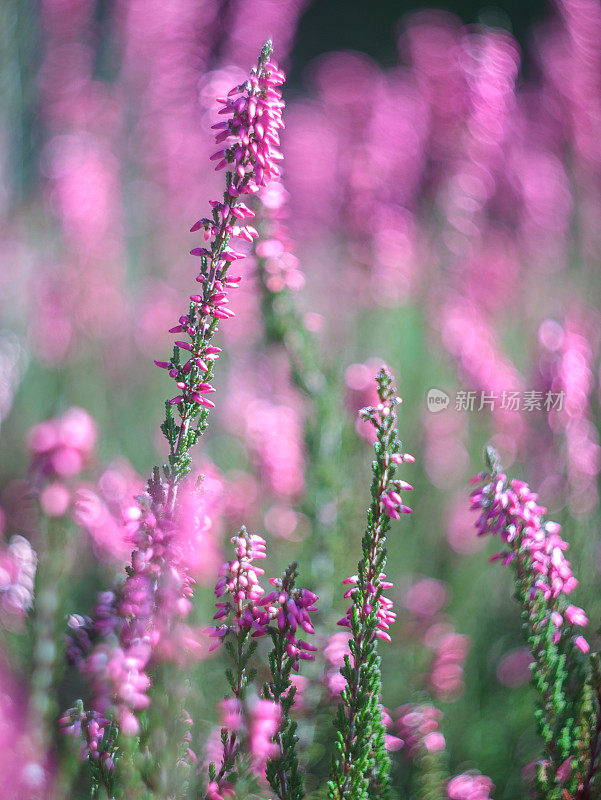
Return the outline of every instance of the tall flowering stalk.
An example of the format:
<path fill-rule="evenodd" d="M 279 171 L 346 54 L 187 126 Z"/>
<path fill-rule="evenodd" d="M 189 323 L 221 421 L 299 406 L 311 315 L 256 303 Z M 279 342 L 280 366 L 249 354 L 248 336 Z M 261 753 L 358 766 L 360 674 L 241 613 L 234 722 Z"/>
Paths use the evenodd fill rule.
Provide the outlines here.
<path fill-rule="evenodd" d="M 392 586 L 384 574 L 386 558 L 385 540 L 391 520 L 411 511 L 403 502 L 400 491 L 412 488 L 405 482 L 394 478 L 396 466 L 413 458 L 400 452 L 396 418 L 396 406 L 401 400 L 396 396 L 391 374 L 383 367 L 376 379 L 380 403 L 375 407 L 367 407 L 360 412 L 362 417 L 373 425 L 376 431 L 375 456 L 371 488 L 372 502 L 367 514 L 367 528 L 362 541 L 363 559 L 359 562 L 357 575 L 345 580 L 351 587 L 345 596 L 352 599 L 346 616 L 338 624 L 351 628 L 350 653 L 340 671 L 346 683 L 342 691 L 335 724 L 337 729 L 336 746 L 328 788 L 329 800 L 359 800 L 370 797 L 388 797 L 390 793 L 390 760 L 385 748 L 386 730 L 382 717 L 380 663 L 375 639 L 390 640 L 389 627 L 395 618 L 391 601 L 381 593 Z"/>
<path fill-rule="evenodd" d="M 513 567 L 517 600 L 521 607 L 524 633 L 533 659 L 532 680 L 539 696 L 536 719 L 545 750 L 545 759 L 539 762 L 537 777 L 539 796 L 547 800 L 596 797 L 599 786 L 599 747 L 601 731 L 601 688 L 595 658 L 588 657 L 590 646 L 579 630 L 589 623 L 584 610 L 571 604 L 568 598 L 578 583 L 564 554 L 569 545 L 560 535 L 561 526 L 544 518 L 546 509 L 538 504 L 536 495 L 524 481 L 509 478 L 502 472 L 498 457 L 490 447 L 487 451 L 489 472 L 475 476 L 474 481 L 481 485 L 471 495 L 471 507 L 480 513 L 476 525 L 479 535 L 498 535 L 505 548 L 491 558 Z"/>
<path fill-rule="evenodd" d="M 208 410 L 216 405 L 205 396 L 215 391 L 211 384 L 214 363 L 222 349 L 210 344 L 219 322 L 235 315 L 229 307 L 228 290 L 238 287 L 241 277 L 227 275 L 232 263 L 243 258 L 244 254 L 230 247 L 230 240 L 237 238 L 250 242 L 258 236 L 256 229 L 245 222 L 255 214 L 242 200 L 244 196 L 254 194 L 272 178 L 279 174 L 277 163 L 282 157 L 278 150 L 280 129 L 283 125 L 281 114 L 284 104 L 277 87 L 284 82 L 284 76 L 270 60 L 272 46 L 269 40 L 261 51 L 257 67 L 252 70 L 249 79 L 230 91 L 227 98 L 219 100 L 223 106 L 219 113 L 230 117 L 213 126 L 217 131 L 216 142 L 224 146 L 210 158 L 218 161 L 216 170 L 226 169 L 226 187 L 222 201 L 211 201 L 212 215 L 198 220 L 192 228 L 192 232 L 203 231 L 206 245 L 191 250 L 191 254 L 200 258 L 200 270 L 196 280 L 200 285 L 199 293 L 191 295 L 188 313 L 181 316 L 170 332 L 185 334 L 186 339 L 176 340 L 172 359 L 168 362 L 155 361 L 158 366 L 167 370 L 176 383 L 177 394 L 166 403 L 166 415 L 162 430 L 170 445 L 169 465 L 166 476 L 169 484 L 167 506 L 173 509 L 179 480 L 189 472 L 191 460 L 189 450 L 206 428 Z M 172 406 L 177 406 L 179 421 L 174 420 Z M 196 428 L 190 427 L 197 417 L 199 421 Z"/>
<path fill-rule="evenodd" d="M 184 504 L 178 502 L 178 490 L 191 465 L 190 449 L 207 426 L 208 410 L 216 405 L 205 396 L 215 391 L 210 383 L 221 349 L 211 343 L 219 322 L 233 316 L 227 294 L 242 278 L 227 275 L 231 264 L 244 256 L 229 245 L 233 237 L 250 241 L 259 234 L 245 222 L 254 214 L 241 200 L 245 195 L 251 195 L 278 173 L 278 131 L 282 126 L 281 111 L 284 105 L 278 88 L 285 78 L 270 59 L 272 44 L 267 41 L 247 81 L 231 90 L 220 113 L 229 117 L 215 126 L 217 142 L 223 147 L 212 158 L 219 161 L 216 170 L 226 169 L 226 187 L 222 201 L 211 201 L 212 217 L 199 220 L 191 231 L 203 231 L 207 245 L 190 251 L 200 258 L 199 294 L 191 295 L 189 309 L 170 332 L 181 334 L 170 362 L 155 362 L 174 378 L 179 392 L 166 403 L 166 418 L 161 428 L 170 445 L 169 464 L 155 470 L 139 503 L 139 516 L 132 557 L 125 581 L 117 591 L 101 594 L 93 620 L 85 624 L 69 651 L 91 683 L 94 711 L 112 717 L 126 741 L 122 743 L 122 771 L 132 796 L 170 797 L 185 785 L 187 771 L 179 750 L 170 759 L 164 752 L 172 743 L 185 741 L 187 734 L 178 727 L 167 729 L 164 712 L 172 712 L 170 697 L 180 703 L 180 687 L 159 668 L 160 659 L 178 646 L 177 634 L 182 620 L 190 612 L 193 587 L 188 565 Z M 142 741 L 141 753 L 136 753 L 132 738 L 139 736 Z M 153 677 L 160 690 L 153 692 Z M 178 421 L 172 412 L 177 407 Z"/>

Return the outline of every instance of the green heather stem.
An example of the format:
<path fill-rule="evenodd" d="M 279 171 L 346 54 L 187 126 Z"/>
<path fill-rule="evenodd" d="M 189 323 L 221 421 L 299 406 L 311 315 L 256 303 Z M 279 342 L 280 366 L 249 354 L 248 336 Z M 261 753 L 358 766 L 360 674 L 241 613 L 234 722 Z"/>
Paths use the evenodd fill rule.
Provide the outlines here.
<path fill-rule="evenodd" d="M 66 580 L 72 566 L 73 540 L 68 524 L 64 519 L 42 517 L 42 526 L 38 568 L 36 577 L 35 610 L 33 625 L 33 646 L 31 679 L 30 712 L 32 723 L 32 730 L 36 732 L 37 742 L 40 752 L 46 752 L 55 734 L 56 697 L 55 685 L 57 665 L 62 662 L 62 637 L 59 632 Z"/>
<path fill-rule="evenodd" d="M 390 456 L 399 452 L 399 442 L 396 429 L 395 395 L 390 374 L 384 369 L 377 376 L 379 403 L 390 410 L 379 417 L 377 409 L 369 409 L 366 416 L 374 423 L 377 433 L 371 490 L 372 502 L 368 512 L 367 528 L 362 541 L 363 559 L 358 563 L 357 588 L 353 591 L 350 617 L 352 638 L 349 643 L 351 657 L 346 657 L 341 673 L 346 680 L 346 686 L 342 692 L 335 725 L 337 729 L 336 753 L 333 760 L 328 789 L 329 800 L 366 800 L 370 798 L 386 798 L 390 796 L 390 760 L 384 745 L 385 730 L 382 718 L 380 701 L 381 693 L 380 661 L 376 645 L 377 613 L 382 590 L 380 577 L 386 562 L 385 536 L 390 526 L 389 516 L 385 513 L 382 497 L 394 476 L 395 467 Z"/>

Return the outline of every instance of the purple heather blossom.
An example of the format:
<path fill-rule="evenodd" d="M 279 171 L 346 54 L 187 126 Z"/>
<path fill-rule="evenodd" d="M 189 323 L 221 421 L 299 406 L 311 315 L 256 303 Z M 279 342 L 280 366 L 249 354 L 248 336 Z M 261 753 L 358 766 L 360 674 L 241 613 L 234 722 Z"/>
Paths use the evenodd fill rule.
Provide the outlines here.
<path fill-rule="evenodd" d="M 387 468 L 378 487 L 378 498 L 377 503 L 380 516 L 384 514 L 392 519 L 398 520 L 402 514 L 411 514 L 411 509 L 405 505 L 400 492 L 408 491 L 414 488 L 406 481 L 390 477 L 388 467 L 399 465 L 405 461 L 410 462 L 415 459 L 409 454 L 395 452 L 384 455 Z M 396 405 L 402 401 L 399 397 L 391 396 L 374 406 L 363 408 L 359 413 L 359 417 L 370 423 L 378 432 L 382 427 L 383 421 L 391 415 Z M 377 622 L 375 636 L 390 642 L 389 628 L 396 618 L 396 614 L 392 610 L 393 604 L 390 599 L 381 594 L 377 600 Z M 375 597 L 379 586 L 387 590 L 394 585 L 388 581 L 384 572 L 377 577 L 373 576 L 366 586 L 366 595 L 361 613 L 365 615 L 372 612 L 372 597 Z M 359 582 L 358 576 L 354 575 L 344 580 L 343 584 L 352 586 L 343 597 L 352 599 L 354 595 L 354 588 Z M 349 607 L 345 616 L 336 624 L 346 627 L 352 627 L 352 613 L 354 606 L 354 600 Z"/>
<path fill-rule="evenodd" d="M 439 728 L 442 712 L 431 705 L 423 704 L 421 705 L 406 705 L 396 709 L 397 722 L 395 726 L 399 737 L 404 741 L 404 751 L 410 759 L 415 760 L 425 751 L 430 753 L 442 751 L 447 747 L 444 737 Z"/>
<path fill-rule="evenodd" d="M 211 201 L 212 217 L 199 219 L 192 227 L 192 232 L 202 231 L 207 246 L 193 248 L 190 253 L 201 258 L 201 270 L 198 276 L 199 293 L 189 296 L 195 310 L 193 318 L 188 314 L 182 315 L 170 332 L 188 335 L 190 342 L 180 338 L 175 343 L 178 348 L 190 354 L 182 367 L 174 362 L 154 361 L 160 368 L 167 369 L 176 382 L 178 392 L 169 402 L 182 408 L 186 417 L 185 404 L 213 409 L 216 405 L 204 395 L 214 388 L 200 377 L 209 370 L 207 362 L 216 360 L 221 350 L 208 345 L 214 320 L 223 320 L 235 316 L 229 307 L 228 290 L 238 287 L 241 277 L 228 277 L 227 272 L 233 262 L 244 258 L 244 253 L 231 248 L 230 240 L 237 238 L 250 242 L 258 236 L 258 231 L 247 222 L 255 214 L 243 201 L 244 196 L 256 193 L 270 181 L 279 176 L 279 131 L 283 126 L 281 114 L 284 104 L 278 87 L 284 82 L 284 75 L 271 60 L 261 60 L 258 67 L 252 70 L 248 79 L 231 90 L 225 98 L 217 100 L 224 106 L 218 114 L 229 117 L 212 126 L 216 131 L 216 141 L 221 147 L 210 159 L 217 161 L 216 170 L 228 168 L 227 188 L 222 201 Z"/>
<path fill-rule="evenodd" d="M 538 504 L 538 497 L 525 482 L 515 479 L 508 481 L 506 474 L 498 473 L 491 476 L 482 473 L 474 477 L 473 481 L 483 483 L 471 494 L 471 508 L 481 513 L 476 523 L 479 536 L 488 534 L 497 535 L 508 547 L 492 556 L 490 560 L 500 560 L 506 565 L 516 558 L 529 558 L 529 568 L 534 576 L 533 592 L 538 591 L 549 605 L 552 623 L 557 629 L 554 638 L 558 642 L 563 621 L 561 606 L 557 605 L 560 599 L 564 602 L 566 597 L 575 589 L 578 583 L 564 554 L 570 545 L 560 537 L 561 526 L 555 522 L 543 520 L 546 508 Z M 569 625 L 584 626 L 589 622 L 583 609 L 569 604 L 562 611 Z M 578 636 L 575 645 L 585 653 L 588 649 L 588 645 L 582 636 Z"/>
<path fill-rule="evenodd" d="M 259 582 L 259 576 L 264 575 L 264 570 L 252 562 L 256 559 L 265 559 L 265 540 L 256 535 L 248 534 L 244 527 L 231 541 L 234 546 L 235 558 L 224 563 L 219 573 L 219 577 L 215 589 L 217 611 L 214 618 L 219 623 L 223 620 L 230 620 L 229 624 L 219 624 L 206 629 L 206 633 L 216 640 L 211 646 L 212 651 L 228 633 L 250 628 L 254 637 L 265 635 L 270 621 L 276 613 L 275 607 L 264 607 L 259 604 L 265 592 Z"/>
<path fill-rule="evenodd" d="M 258 536 L 250 534 L 243 528 L 231 541 L 235 548 L 235 559 L 223 563 L 215 589 L 217 611 L 214 618 L 219 624 L 208 628 L 204 631 L 215 640 L 210 649 L 215 649 L 227 634 L 247 629 L 252 631 L 251 635 L 255 638 L 266 635 L 268 625 L 274 621 L 280 630 L 286 632 L 286 653 L 294 662 L 294 668 L 298 670 L 300 660 L 313 660 L 316 647 L 299 637 L 300 633 L 313 634 L 314 630 L 309 614 L 316 610 L 317 595 L 304 588 L 293 589 L 290 593 L 283 588 L 281 579 L 273 578 L 269 581 L 276 589 L 267 594 L 258 581 L 265 571 L 252 562 L 256 559 L 265 559 L 265 540 Z"/>

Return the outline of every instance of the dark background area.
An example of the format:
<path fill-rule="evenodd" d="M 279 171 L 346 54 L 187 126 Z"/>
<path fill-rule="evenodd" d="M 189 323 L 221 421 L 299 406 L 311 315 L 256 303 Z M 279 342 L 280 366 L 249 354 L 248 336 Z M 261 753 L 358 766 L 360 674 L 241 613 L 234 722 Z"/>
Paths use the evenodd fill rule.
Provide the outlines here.
<path fill-rule="evenodd" d="M 365 52 L 384 65 L 397 63 L 397 40 L 400 19 L 406 15 L 421 9 L 442 10 L 456 14 L 466 24 L 482 23 L 505 27 L 511 31 L 518 40 L 524 50 L 527 46 L 532 26 L 549 11 L 549 4 L 541 0 L 508 0 L 500 5 L 490 5 L 484 0 L 462 0 L 458 2 L 435 3 L 407 0 L 400 2 L 381 0 L 315 0 L 306 11 L 300 22 L 290 77 L 294 83 L 301 78 L 304 65 L 313 58 L 328 51 L 353 49 Z"/>

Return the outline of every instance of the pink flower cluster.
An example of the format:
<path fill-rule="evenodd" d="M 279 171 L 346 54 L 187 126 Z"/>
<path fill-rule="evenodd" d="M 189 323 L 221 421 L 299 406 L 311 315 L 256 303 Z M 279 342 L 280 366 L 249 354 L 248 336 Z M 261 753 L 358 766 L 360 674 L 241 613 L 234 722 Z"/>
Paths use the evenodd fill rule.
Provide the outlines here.
<path fill-rule="evenodd" d="M 93 487 L 80 487 L 75 495 L 74 512 L 75 521 L 90 534 L 96 553 L 101 556 L 119 560 L 127 558 L 132 552 L 141 514 L 141 510 L 134 498 L 143 491 L 143 481 L 126 463 L 116 463 L 108 466 L 102 473 Z"/>
<path fill-rule="evenodd" d="M 30 431 L 28 437 L 28 446 L 32 456 L 31 469 L 33 478 L 39 485 L 39 498 L 42 509 L 47 516 L 63 516 L 68 510 L 72 501 L 72 491 L 65 481 L 79 474 L 92 457 L 97 435 L 95 423 L 86 411 L 73 406 L 60 417 L 37 424 Z"/>
<path fill-rule="evenodd" d="M 390 455 L 387 451 L 385 457 L 387 466 L 378 486 L 378 508 L 380 517 L 384 514 L 392 519 L 398 520 L 402 514 L 409 514 L 413 510 L 404 504 L 400 491 L 406 491 L 414 488 L 404 480 L 391 478 L 389 470 L 405 462 L 412 463 L 416 460 L 410 454 L 394 452 Z M 394 602 L 381 594 L 378 599 L 376 615 L 377 621 L 375 635 L 379 638 L 390 642 L 391 638 L 389 633 L 390 625 L 396 620 L 396 613 L 392 610 Z M 391 397 L 375 406 L 366 407 L 359 412 L 359 416 L 370 423 L 377 431 L 381 429 L 384 419 L 390 416 L 395 406 L 402 401 L 399 397 Z M 362 613 L 371 614 L 374 600 L 379 586 L 387 590 L 394 585 L 388 581 L 384 572 L 377 576 L 373 576 L 367 584 Z M 343 580 L 343 584 L 352 586 L 343 596 L 352 599 L 359 580 L 358 574 Z M 354 600 L 349 607 L 345 616 L 336 624 L 351 628 L 352 613 L 354 606 Z"/>
<path fill-rule="evenodd" d="M 559 641 L 561 627 L 565 619 L 572 625 L 583 626 L 589 623 L 583 610 L 571 604 L 564 608 L 565 599 L 576 587 L 578 583 L 564 554 L 569 546 L 560 536 L 561 526 L 553 521 L 544 521 L 545 507 L 538 505 L 538 497 L 525 482 L 515 479 L 508 482 L 506 474 L 500 473 L 491 476 L 482 473 L 474 477 L 473 482 L 482 482 L 482 486 L 473 491 L 471 497 L 471 508 L 481 513 L 476 523 L 478 535 L 497 534 L 509 548 L 494 555 L 491 560 L 501 559 L 506 566 L 517 557 L 533 576 L 532 601 L 538 592 L 549 606 L 553 625 L 557 628 L 554 640 Z M 574 644 L 585 653 L 590 649 L 587 641 L 581 636 L 575 636 Z M 561 606 L 557 604 L 560 598 L 564 601 Z"/>
<path fill-rule="evenodd" d="M 424 750 L 430 753 L 443 751 L 446 746 L 445 738 L 439 729 L 442 712 L 431 705 L 424 704 L 420 705 L 408 705 L 402 706 L 396 710 L 397 721 L 395 726 L 399 737 L 404 741 L 404 749 L 408 757 L 413 760 L 418 759 Z"/>
<path fill-rule="evenodd" d="M 206 242 L 212 239 L 210 247 L 196 247 L 190 253 L 201 258 L 201 270 L 197 278 L 203 292 L 190 296 L 195 313 L 181 316 L 177 325 L 171 329 L 171 333 L 185 333 L 191 341 L 176 341 L 176 346 L 191 355 L 183 366 L 173 362 L 156 361 L 157 366 L 168 370 L 181 392 L 170 400 L 171 404 L 191 403 L 197 406 L 213 408 L 215 404 L 204 396 L 215 389 L 198 375 L 209 372 L 208 362 L 217 358 L 221 350 L 207 344 L 214 329 L 214 322 L 235 316 L 228 306 L 227 290 L 238 287 L 241 278 L 226 276 L 231 263 L 244 257 L 244 253 L 232 249 L 227 243 L 233 237 L 250 242 L 258 236 L 256 228 L 243 223 L 255 213 L 241 201 L 241 196 L 255 193 L 270 180 L 280 174 L 277 163 L 282 157 L 277 148 L 279 144 L 279 131 L 283 126 L 281 114 L 284 104 L 277 87 L 284 82 L 284 76 L 272 61 L 260 59 L 258 68 L 252 70 L 249 79 L 229 92 L 228 98 L 219 100 L 224 106 L 219 113 L 230 115 L 230 119 L 222 121 L 212 127 L 217 130 L 216 141 L 220 144 L 231 140 L 211 157 L 218 161 L 217 170 L 229 167 L 227 186 L 223 201 L 211 201 L 212 217 L 199 219 L 192 228 L 192 232 L 203 230 Z"/>
<path fill-rule="evenodd" d="M 195 561 L 196 538 L 190 536 L 188 516 L 190 503 L 178 504 L 173 515 L 165 510 L 166 488 L 153 485 L 149 492 L 138 498 L 140 514 L 134 540 L 135 545 L 127 578 L 117 593 L 106 592 L 101 595 L 95 611 L 92 633 L 99 641 L 92 647 L 86 646 L 85 637 L 79 636 L 83 651 L 76 659 L 80 668 L 91 680 L 94 696 L 94 708 L 106 714 L 114 707 L 122 732 L 133 736 L 140 729 L 136 713 L 149 705 L 148 690 L 151 684 L 148 668 L 159 659 L 180 660 L 189 636 L 184 621 L 190 610 L 194 582 L 190 575 L 189 564 Z M 196 519 L 202 519 L 203 493 L 196 492 Z"/>
<path fill-rule="evenodd" d="M 318 598 L 313 592 L 303 588 L 286 591 L 280 578 L 273 578 L 269 581 L 276 589 L 266 595 L 259 582 L 259 576 L 264 574 L 264 570 L 253 563 L 255 559 L 265 558 L 265 542 L 260 536 L 248 534 L 244 527 L 239 534 L 231 539 L 235 547 L 235 558 L 223 565 L 214 591 L 218 599 L 228 594 L 228 599 L 216 602 L 217 612 L 213 618 L 219 620 L 230 618 L 230 622 L 207 628 L 205 632 L 217 640 L 209 648 L 214 650 L 227 634 L 245 629 L 252 630 L 251 636 L 257 638 L 267 634 L 267 625 L 276 620 L 279 629 L 285 633 L 287 642 L 286 649 L 289 658 L 294 659 L 294 669 L 298 670 L 300 660 L 313 660 L 316 647 L 296 636 L 299 629 L 309 634 L 315 633 L 309 614 L 316 610 L 315 603 Z"/>
<path fill-rule="evenodd" d="M 243 739 L 247 741 L 253 772 L 260 777 L 264 777 L 267 760 L 274 758 L 280 753 L 274 738 L 278 732 L 281 722 L 281 709 L 278 703 L 268 700 L 255 697 L 250 703 L 246 703 L 235 697 L 229 697 L 219 703 L 221 730 L 226 729 L 231 735 L 221 758 L 227 755 L 227 751 L 237 739 Z M 220 791 L 223 795 L 223 790 L 226 786 L 223 781 L 219 785 L 215 785 L 210 796 L 216 798 L 215 792 Z"/>
<path fill-rule="evenodd" d="M 315 660 L 313 653 L 317 650 L 315 646 L 297 637 L 298 628 L 309 634 L 314 634 L 314 628 L 309 615 L 317 610 L 315 604 L 318 598 L 314 593 L 304 588 L 287 591 L 284 587 L 281 578 L 272 578 L 268 581 L 277 589 L 268 594 L 260 601 L 260 605 L 269 605 L 272 610 L 277 607 L 277 623 L 280 630 L 286 632 L 286 651 L 289 658 L 294 659 L 293 669 L 299 670 L 299 660 Z"/>
<path fill-rule="evenodd" d="M 490 794 L 493 788 L 492 781 L 486 776 L 475 773 L 464 773 L 451 779 L 447 785 L 446 793 L 449 800 L 491 800 Z"/>
<path fill-rule="evenodd" d="M 28 540 L 20 535 L 13 535 L 7 545 L 0 543 L 0 618 L 4 624 L 9 625 L 21 623 L 33 605 L 34 597 L 34 586 L 37 563 L 37 556 Z"/>
<path fill-rule="evenodd" d="M 265 635 L 271 618 L 269 611 L 260 606 L 259 602 L 264 595 L 264 591 L 259 582 L 259 576 L 264 574 L 264 570 L 252 562 L 266 557 L 266 545 L 261 536 L 249 534 L 244 527 L 230 540 L 234 546 L 235 558 L 224 563 L 219 573 L 219 578 L 215 587 L 215 594 L 219 599 L 227 595 L 227 599 L 220 600 L 216 603 L 217 611 L 213 619 L 220 620 L 232 617 L 232 623 L 214 626 L 206 629 L 209 636 L 216 639 L 209 649 L 214 650 L 226 634 L 244 629 L 252 629 L 252 636 L 256 637 Z"/>
<path fill-rule="evenodd" d="M 304 490 L 305 485 L 304 476 L 303 418 L 299 411 L 290 405 L 275 404 L 265 399 L 257 399 L 250 402 L 247 407 L 246 420 L 246 436 L 255 460 L 270 490 L 276 495 L 290 502 L 298 498 Z"/>
<path fill-rule="evenodd" d="M 390 626 L 396 619 L 396 613 L 392 610 L 393 606 L 392 600 L 381 594 L 377 601 L 377 622 L 375 634 L 377 638 L 390 642 L 391 638 L 389 632 Z M 344 593 L 344 598 L 352 598 L 356 587 L 358 583 L 358 576 L 354 575 L 344 580 L 343 584 L 352 586 Z M 352 612 L 355 605 L 351 604 L 348 609 L 346 616 L 339 620 L 337 624 L 344 627 L 351 627 Z M 385 574 L 381 573 L 379 577 L 378 585 L 384 589 L 392 588 L 393 584 L 387 580 Z M 375 597 L 377 589 L 372 582 L 367 587 L 369 598 Z M 372 610 L 372 601 L 368 600 L 363 607 L 364 613 L 369 614 Z"/>
<path fill-rule="evenodd" d="M 89 758 L 93 761 L 100 761 L 103 769 L 108 772 L 114 771 L 114 763 L 111 754 L 103 750 L 101 744 L 110 723 L 103 715 L 93 711 L 86 712 L 81 708 L 73 708 L 64 713 L 59 721 L 59 725 L 63 733 L 70 735 L 82 740 L 80 756 L 82 760 Z"/>
<path fill-rule="evenodd" d="M 280 180 L 276 178 L 269 183 L 259 194 L 259 199 L 261 206 L 260 216 L 264 226 L 267 230 L 263 233 L 261 241 L 257 242 L 254 248 L 255 256 L 262 260 L 262 267 L 265 273 L 264 278 L 266 288 L 271 292 L 277 293 L 286 288 L 292 291 L 300 290 L 306 281 L 300 267 L 299 261 L 292 251 L 292 246 L 282 221 L 286 207 L 287 193 Z"/>
<path fill-rule="evenodd" d="M 346 684 L 346 679 L 340 674 L 340 668 L 343 666 L 346 655 L 350 658 L 352 665 L 352 655 L 350 654 L 349 643 L 350 635 L 346 632 L 339 632 L 331 634 L 324 649 L 324 655 L 328 666 L 325 671 L 323 681 L 329 694 L 332 699 L 338 699 Z"/>
<path fill-rule="evenodd" d="M 438 698 L 449 700 L 458 698 L 462 694 L 464 687 L 464 665 L 470 642 L 468 637 L 457 633 L 448 626 L 438 626 L 434 625 L 429 632 L 429 638 L 435 651 L 430 670 L 429 679 L 430 687 L 434 695 Z M 440 632 L 432 630 L 437 628 L 442 628 Z"/>
<path fill-rule="evenodd" d="M 274 740 L 281 723 L 281 710 L 279 705 L 271 700 L 257 699 L 251 706 L 249 710 L 250 723 L 248 733 L 249 750 L 255 772 L 264 776 L 267 760 L 274 758 L 279 754 L 279 749 Z"/>

